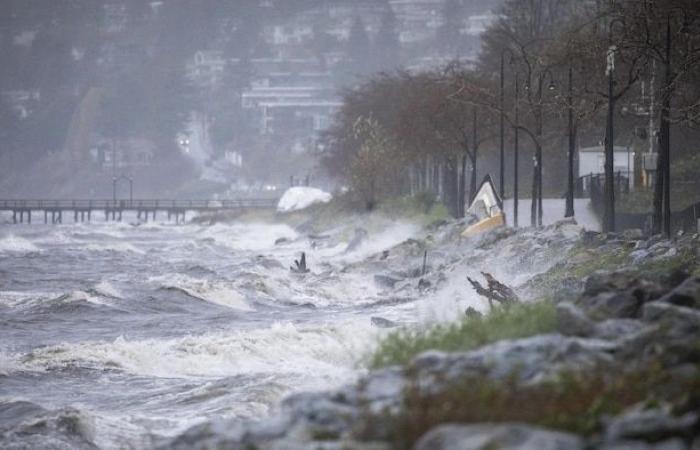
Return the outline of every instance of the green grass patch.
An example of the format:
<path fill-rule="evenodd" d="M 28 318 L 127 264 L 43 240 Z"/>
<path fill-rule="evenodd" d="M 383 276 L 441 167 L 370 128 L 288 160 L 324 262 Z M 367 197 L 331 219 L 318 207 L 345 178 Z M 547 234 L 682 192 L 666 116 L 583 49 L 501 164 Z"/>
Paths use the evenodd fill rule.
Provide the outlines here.
<path fill-rule="evenodd" d="M 392 414 L 385 412 L 376 416 L 369 415 L 360 432 L 369 439 L 380 437 L 389 440 L 394 448 L 400 449 L 409 448 L 425 433 L 437 425 L 449 423 L 486 423 L 513 422 L 526 423 L 586 435 L 592 435 L 600 430 L 602 417 L 616 414 L 633 405 L 642 404 L 655 405 L 660 399 L 677 405 L 688 404 L 686 389 L 697 389 L 698 379 L 675 380 L 659 365 L 654 364 L 641 368 L 611 371 L 608 367 L 560 374 L 557 378 L 525 385 L 518 382 L 517 374 L 502 382 L 476 376 L 467 377 L 438 391 L 431 389 L 427 390 L 417 382 L 413 383 L 404 391 L 402 406 L 398 413 Z M 377 429 L 376 423 L 388 424 L 387 428 Z"/>
<path fill-rule="evenodd" d="M 381 340 L 377 348 L 370 358 L 369 363 L 370 368 L 377 368 L 407 363 L 421 352 L 432 349 L 450 352 L 471 350 L 500 340 L 521 338 L 554 331 L 556 327 L 556 317 L 554 305 L 548 301 L 541 301 L 496 308 L 486 315 L 479 317 L 466 317 L 455 323 L 433 326 L 426 329 L 403 329 L 392 332 Z"/>

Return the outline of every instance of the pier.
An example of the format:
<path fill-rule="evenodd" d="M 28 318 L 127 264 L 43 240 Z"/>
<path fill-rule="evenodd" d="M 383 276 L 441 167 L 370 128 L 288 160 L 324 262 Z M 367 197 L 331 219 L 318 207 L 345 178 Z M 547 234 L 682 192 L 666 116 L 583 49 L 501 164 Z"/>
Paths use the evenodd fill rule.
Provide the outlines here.
<path fill-rule="evenodd" d="M 32 224 L 33 213 L 43 216 L 44 224 L 64 224 L 64 218 L 72 217 L 74 223 L 89 222 L 95 217 L 104 217 L 104 221 L 121 221 L 125 213 L 135 213 L 139 221 L 156 220 L 159 213 L 176 223 L 185 223 L 187 213 L 211 213 L 252 209 L 273 209 L 277 207 L 278 198 L 247 198 L 243 199 L 211 200 L 56 200 L 0 200 L 0 211 L 7 211 L 12 212 L 13 222 Z"/>

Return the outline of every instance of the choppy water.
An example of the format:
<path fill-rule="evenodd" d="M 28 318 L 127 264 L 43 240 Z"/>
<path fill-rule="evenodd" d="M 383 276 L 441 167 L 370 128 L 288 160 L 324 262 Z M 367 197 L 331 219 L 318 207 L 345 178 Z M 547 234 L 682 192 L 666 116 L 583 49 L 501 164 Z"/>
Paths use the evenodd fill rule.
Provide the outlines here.
<path fill-rule="evenodd" d="M 361 360 L 379 331 L 369 323 L 372 315 L 408 320 L 412 313 L 409 305 L 388 305 L 381 300 L 370 273 L 342 272 L 342 262 L 398 243 L 416 231 L 408 226 L 377 237 L 373 245 L 348 256 L 343 245 L 311 251 L 308 260 L 314 272 L 303 277 L 289 273 L 288 266 L 301 250 L 309 251 L 309 243 L 285 225 L 140 225 L 95 223 L 59 225 L 0 225 L 0 448 L 25 448 L 148 448 L 204 420 L 225 417 L 253 418 L 267 414 L 282 397 L 294 391 L 330 388 L 351 380 L 363 370 Z M 289 238 L 293 243 L 275 247 L 276 238 Z"/>

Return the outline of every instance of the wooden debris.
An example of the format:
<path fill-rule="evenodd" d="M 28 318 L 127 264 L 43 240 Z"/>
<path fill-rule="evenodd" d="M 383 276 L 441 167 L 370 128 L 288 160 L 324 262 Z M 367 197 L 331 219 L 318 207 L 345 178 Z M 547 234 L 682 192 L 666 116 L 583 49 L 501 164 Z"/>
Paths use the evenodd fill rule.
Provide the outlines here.
<path fill-rule="evenodd" d="M 290 266 L 290 270 L 295 273 L 307 273 L 310 271 L 307 267 L 306 263 L 306 259 L 305 252 L 302 252 L 300 260 L 294 260 L 295 266 Z"/>
<path fill-rule="evenodd" d="M 503 305 L 508 305 L 520 302 L 519 298 L 511 288 L 495 279 L 491 274 L 483 272 L 482 273 L 487 283 L 487 287 L 485 287 L 477 281 L 467 277 L 468 280 L 478 294 L 488 299 L 490 307 L 493 308 L 493 303 L 494 301 Z"/>

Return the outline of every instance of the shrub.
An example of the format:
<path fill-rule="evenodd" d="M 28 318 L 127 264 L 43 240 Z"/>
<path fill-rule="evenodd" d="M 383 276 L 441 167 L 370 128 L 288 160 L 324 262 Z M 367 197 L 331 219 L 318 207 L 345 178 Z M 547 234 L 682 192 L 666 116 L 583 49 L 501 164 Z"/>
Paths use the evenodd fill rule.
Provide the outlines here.
<path fill-rule="evenodd" d="M 466 317 L 455 323 L 430 327 L 426 329 L 403 329 L 393 332 L 382 339 L 369 361 L 370 367 L 375 368 L 407 363 L 419 353 L 432 349 L 444 351 L 468 351 L 490 343 L 502 340 L 526 337 L 553 331 L 556 327 L 556 319 L 554 305 L 548 301 L 534 302 L 496 308 L 485 316 Z"/>

